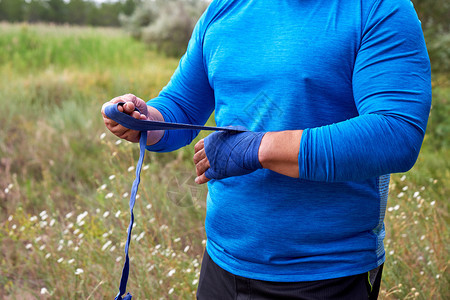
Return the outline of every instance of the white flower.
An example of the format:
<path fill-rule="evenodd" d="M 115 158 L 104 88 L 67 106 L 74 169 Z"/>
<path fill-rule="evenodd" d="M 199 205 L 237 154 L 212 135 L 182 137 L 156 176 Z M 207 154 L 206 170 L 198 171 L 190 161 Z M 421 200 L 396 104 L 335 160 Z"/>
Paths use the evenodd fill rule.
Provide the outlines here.
<path fill-rule="evenodd" d="M 170 270 L 167 276 L 170 277 L 171 277 L 175 274 L 176 270 L 175 269 L 171 269 L 173 270 Z"/>
<path fill-rule="evenodd" d="M 169 295 L 173 293 L 174 292 L 174 288 L 171 288 L 168 292 Z"/>
<path fill-rule="evenodd" d="M 84 273 L 83 269 L 79 268 L 77 268 L 75 272 L 75 275 L 80 275 L 80 274 Z"/>
<path fill-rule="evenodd" d="M 194 279 L 192 283 L 192 285 L 197 285 L 198 283 L 198 279 Z"/>
<path fill-rule="evenodd" d="M 149 169 L 149 165 L 147 164 L 148 165 L 144 165 L 142 169 L 145 170 Z"/>
<path fill-rule="evenodd" d="M 104 251 L 112 244 L 112 241 L 108 241 L 102 246 L 101 250 Z"/>
<path fill-rule="evenodd" d="M 146 207 L 147 209 L 151 209 L 152 208 L 152 204 L 148 204 Z"/>
<path fill-rule="evenodd" d="M 33 222 L 37 221 L 38 217 L 37 219 L 37 216 L 32 216 L 31 218 L 30 216 L 30 221 Z"/>
<path fill-rule="evenodd" d="M 124 193 L 123 193 L 122 197 L 125 198 L 129 196 L 129 194 L 130 193 L 126 192 Z"/>
<path fill-rule="evenodd" d="M 112 192 L 108 193 L 105 197 L 105 199 L 109 199 L 113 197 L 114 194 Z"/>
<path fill-rule="evenodd" d="M 48 253 L 45 255 L 45 259 L 47 259 L 51 257 L 51 255 L 52 254 Z"/>
<path fill-rule="evenodd" d="M 104 184 L 100 186 L 99 189 L 101 190 L 105 190 L 107 186 L 108 185 Z"/>
<path fill-rule="evenodd" d="M 109 180 L 111 180 L 115 179 L 115 175 L 110 175 L 109 178 Z"/>
<path fill-rule="evenodd" d="M 52 219 L 49 224 L 50 227 L 54 226 L 54 225 L 56 221 L 55 219 Z"/>
<path fill-rule="evenodd" d="M 24 247 L 29 250 L 32 248 L 32 244 L 30 243 L 29 243 Z"/>
<path fill-rule="evenodd" d="M 127 172 L 130 172 L 134 170 L 136 168 L 134 166 L 130 166 L 127 170 L 129 171 Z"/>
<path fill-rule="evenodd" d="M 116 262 L 120 262 L 122 259 L 122 257 L 120 256 L 116 258 Z"/>
<path fill-rule="evenodd" d="M 66 214 L 65 217 L 66 219 L 70 218 L 73 214 L 73 212 L 70 212 Z"/>
<path fill-rule="evenodd" d="M 13 219 L 13 217 L 11 214 L 8 218 L 8 220 L 10 223 Z"/>
<path fill-rule="evenodd" d="M 109 211 L 105 211 L 103 214 L 104 219 L 105 218 L 109 216 L 110 212 Z"/>
<path fill-rule="evenodd" d="M 40 292 L 43 296 L 45 294 L 49 294 L 49 291 L 44 287 L 40 289 L 42 290 Z"/>
<path fill-rule="evenodd" d="M 413 198 L 417 198 L 418 197 L 420 193 L 417 191 L 413 194 Z"/>
<path fill-rule="evenodd" d="M 99 138 L 102 140 L 103 139 L 106 137 L 106 133 L 103 132 L 100 136 Z"/>
<path fill-rule="evenodd" d="M 429 203 L 431 204 L 429 205 L 434 206 L 436 202 L 436 201 L 433 201 Z"/>
<path fill-rule="evenodd" d="M 86 212 L 85 210 L 84 212 L 78 215 L 77 218 L 77 223 L 79 224 L 88 214 L 87 210 Z"/>
<path fill-rule="evenodd" d="M 190 247 L 188 244 L 184 249 L 184 252 L 187 253 L 189 251 Z"/>
<path fill-rule="evenodd" d="M 113 252 L 116 248 L 116 246 L 114 245 L 110 248 L 110 252 Z"/>
<path fill-rule="evenodd" d="M 75 259 L 71 258 L 73 259 L 68 260 L 68 264 L 71 264 L 75 262 Z"/>
<path fill-rule="evenodd" d="M 400 179 L 400 181 L 404 181 L 406 179 L 406 175 L 403 175 Z"/>
<path fill-rule="evenodd" d="M 120 145 L 122 142 L 122 140 L 118 140 L 114 143 L 117 145 Z"/>
<path fill-rule="evenodd" d="M 63 262 L 64 258 L 62 258 L 62 257 L 58 259 L 57 262 L 59 263 Z"/>
<path fill-rule="evenodd" d="M 118 218 L 120 216 L 121 212 L 119 209 L 115 214 L 115 217 Z"/>

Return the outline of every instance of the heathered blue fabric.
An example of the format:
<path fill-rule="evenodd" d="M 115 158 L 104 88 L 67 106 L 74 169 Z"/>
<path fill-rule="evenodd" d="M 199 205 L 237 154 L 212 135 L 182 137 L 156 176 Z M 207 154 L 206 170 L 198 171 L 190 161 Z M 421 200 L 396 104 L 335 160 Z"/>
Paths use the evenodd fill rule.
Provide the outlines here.
<path fill-rule="evenodd" d="M 424 136 L 431 100 L 430 67 L 419 20 L 409 0 L 288 0 L 266 1 L 213 1 L 196 26 L 187 50 L 171 80 L 158 97 L 148 102 L 162 112 L 166 121 L 199 124 L 204 124 L 214 109 L 217 126 L 242 125 L 253 131 L 271 131 L 304 129 L 299 151 L 299 180 L 264 169 L 242 176 L 210 181 L 208 185 L 206 228 L 208 253 L 217 264 L 231 273 L 255 279 L 274 281 L 306 281 L 333 278 L 366 272 L 376 267 L 384 261 L 383 239 L 384 235 L 383 217 L 385 208 L 386 182 L 380 187 L 380 175 L 409 170 L 415 162 Z M 148 149 L 152 151 L 170 151 L 189 144 L 198 132 L 167 131 L 162 140 Z"/>

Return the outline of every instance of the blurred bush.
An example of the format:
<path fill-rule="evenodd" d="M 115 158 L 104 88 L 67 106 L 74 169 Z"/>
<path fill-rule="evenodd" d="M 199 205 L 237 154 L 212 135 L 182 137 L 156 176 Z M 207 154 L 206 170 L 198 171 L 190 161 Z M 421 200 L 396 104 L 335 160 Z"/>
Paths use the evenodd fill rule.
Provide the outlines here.
<path fill-rule="evenodd" d="M 418 15 L 422 23 L 422 26 L 424 33 L 431 62 L 433 72 L 450 72 L 450 24 L 449 20 L 450 16 L 450 1 L 420 0 L 412 0 Z"/>
<path fill-rule="evenodd" d="M 139 4 L 130 16 L 124 15 L 120 15 L 119 19 L 124 29 L 128 32 L 135 38 L 140 39 L 153 48 L 170 56 L 181 56 L 185 51 L 193 29 L 198 19 L 206 8 L 208 4 L 208 1 L 192 0 L 155 0 L 153 1 L 144 1 Z"/>

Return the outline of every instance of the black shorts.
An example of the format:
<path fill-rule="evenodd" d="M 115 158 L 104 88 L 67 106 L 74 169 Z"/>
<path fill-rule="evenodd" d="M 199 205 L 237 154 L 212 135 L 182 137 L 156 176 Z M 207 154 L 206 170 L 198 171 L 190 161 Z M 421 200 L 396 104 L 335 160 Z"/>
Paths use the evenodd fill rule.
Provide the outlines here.
<path fill-rule="evenodd" d="M 333 279 L 305 282 L 273 282 L 250 279 L 234 275 L 224 270 L 214 263 L 205 250 L 202 263 L 197 293 L 197 299 L 202 300 L 238 300 L 301 299 L 340 299 L 344 300 L 373 299 L 377 299 L 380 287 L 383 265 L 370 272 L 351 276 Z"/>

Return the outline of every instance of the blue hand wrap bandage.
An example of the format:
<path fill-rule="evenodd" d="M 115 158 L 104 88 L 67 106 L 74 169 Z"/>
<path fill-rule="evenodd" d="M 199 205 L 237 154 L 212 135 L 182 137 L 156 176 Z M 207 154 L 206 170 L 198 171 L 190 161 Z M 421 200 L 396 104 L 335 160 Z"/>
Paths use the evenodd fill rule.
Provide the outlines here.
<path fill-rule="evenodd" d="M 206 177 L 210 179 L 221 179 L 233 176 L 238 176 L 248 174 L 262 167 L 258 157 L 258 153 L 261 142 L 265 132 L 254 132 L 246 131 L 241 133 L 233 132 L 214 132 L 204 139 L 205 147 L 205 152 L 210 164 L 210 168 L 205 173 Z M 243 127 L 231 127 L 239 130 Z"/>
<path fill-rule="evenodd" d="M 122 272 L 118 294 L 116 295 L 115 300 L 131 300 L 133 296 L 129 293 L 124 297 L 121 296 L 125 294 L 129 273 L 129 268 L 130 262 L 128 252 L 131 239 L 131 232 L 133 227 L 134 219 L 133 210 L 140 181 L 140 175 L 145 154 L 147 139 L 147 131 L 152 130 L 179 130 L 183 129 L 206 130 L 219 130 L 231 133 L 244 132 L 243 128 L 223 127 L 216 127 L 196 125 L 173 123 L 145 120 L 138 120 L 127 114 L 119 111 L 117 108 L 125 103 L 117 103 L 106 107 L 104 112 L 107 117 L 130 129 L 141 131 L 140 142 L 140 154 L 136 169 L 136 177 L 132 186 L 129 205 L 130 209 L 131 217 L 127 233 L 127 241 L 125 245 L 125 261 Z"/>

